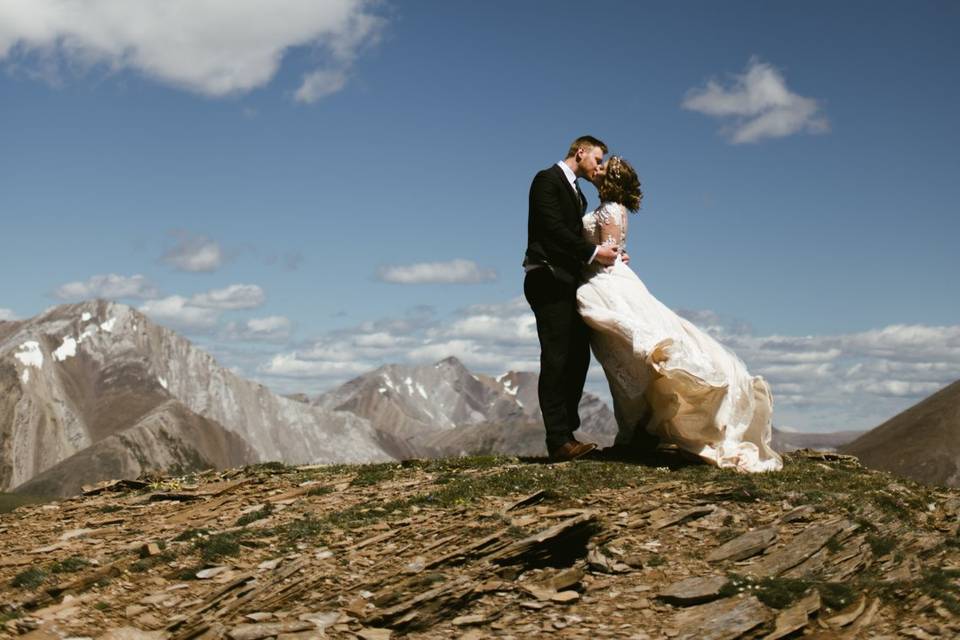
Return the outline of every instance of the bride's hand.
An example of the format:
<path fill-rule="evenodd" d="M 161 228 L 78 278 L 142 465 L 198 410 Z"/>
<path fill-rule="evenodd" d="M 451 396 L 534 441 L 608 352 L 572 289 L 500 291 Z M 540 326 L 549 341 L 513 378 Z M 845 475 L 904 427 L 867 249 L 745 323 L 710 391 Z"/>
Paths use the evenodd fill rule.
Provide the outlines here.
<path fill-rule="evenodd" d="M 600 245 L 598 249 L 595 260 L 601 264 L 608 266 L 614 264 L 618 255 L 618 248 L 614 246 Z"/>

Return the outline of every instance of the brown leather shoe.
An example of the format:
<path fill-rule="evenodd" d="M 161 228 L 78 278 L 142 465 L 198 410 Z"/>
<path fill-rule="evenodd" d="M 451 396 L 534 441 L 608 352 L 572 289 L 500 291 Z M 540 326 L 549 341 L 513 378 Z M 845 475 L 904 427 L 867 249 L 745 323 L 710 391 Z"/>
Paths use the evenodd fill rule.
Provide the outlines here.
<path fill-rule="evenodd" d="M 595 450 L 598 446 L 593 443 L 582 443 L 575 440 L 572 440 L 549 452 L 549 457 L 552 462 L 562 462 L 574 460 L 582 457 Z"/>

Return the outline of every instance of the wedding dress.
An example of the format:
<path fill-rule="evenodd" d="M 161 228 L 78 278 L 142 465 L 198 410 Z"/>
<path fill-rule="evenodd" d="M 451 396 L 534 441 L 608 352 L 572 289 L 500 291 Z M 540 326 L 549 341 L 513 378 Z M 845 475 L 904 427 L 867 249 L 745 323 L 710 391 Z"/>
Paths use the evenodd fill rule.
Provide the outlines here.
<path fill-rule="evenodd" d="M 717 465 L 752 472 L 782 469 L 782 459 L 771 447 L 772 397 L 767 383 L 760 376 L 751 376 L 741 360 L 712 337 L 669 309 L 652 295 L 635 273 L 619 259 L 610 268 L 595 263 L 587 267 L 586 280 L 576 291 L 580 313 L 591 330 L 591 346 L 608 379 L 619 429 L 616 445 L 628 445 L 641 429 Z M 596 244 L 625 246 L 628 211 L 621 204 L 607 202 L 583 217 L 585 238 Z"/>

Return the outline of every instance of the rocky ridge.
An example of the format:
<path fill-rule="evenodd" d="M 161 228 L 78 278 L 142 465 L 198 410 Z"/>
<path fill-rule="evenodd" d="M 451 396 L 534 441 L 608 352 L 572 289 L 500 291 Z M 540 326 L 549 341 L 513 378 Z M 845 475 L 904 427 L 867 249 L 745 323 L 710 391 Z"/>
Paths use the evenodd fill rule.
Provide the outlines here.
<path fill-rule="evenodd" d="M 12 637 L 169 638 L 457 638 L 779 638 L 800 635 L 824 638 L 947 638 L 960 634 L 960 491 L 927 487 L 862 468 L 850 456 L 805 451 L 788 454 L 783 472 L 752 476 L 666 459 L 663 468 L 591 461 L 557 464 L 511 458 L 478 458 L 351 466 L 288 466 L 272 463 L 178 478 L 158 477 L 90 486 L 83 496 L 48 504 L 23 506 L 0 517 L 4 548 L 0 568 L 0 632 Z"/>

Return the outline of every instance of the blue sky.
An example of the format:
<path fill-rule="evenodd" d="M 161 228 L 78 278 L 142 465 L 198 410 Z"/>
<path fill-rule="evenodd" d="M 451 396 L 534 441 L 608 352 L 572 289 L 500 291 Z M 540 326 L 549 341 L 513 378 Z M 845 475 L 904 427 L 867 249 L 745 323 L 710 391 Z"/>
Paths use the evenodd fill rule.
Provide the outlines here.
<path fill-rule="evenodd" d="M 0 257 L 0 318 L 29 318 L 52 304 L 101 295 L 134 305 L 213 352 L 221 362 L 280 391 L 318 391 L 385 362 L 423 362 L 453 354 L 483 373 L 536 367 L 536 341 L 521 294 L 527 187 L 534 172 L 559 159 L 572 138 L 589 131 L 638 166 L 646 196 L 628 240 L 633 266 L 656 296 L 711 329 L 773 383 L 777 425 L 806 430 L 868 428 L 960 376 L 960 298 L 954 293 L 960 228 L 960 87 L 955 79 L 960 57 L 960 6 L 953 2 L 724 2 L 486 3 L 238 0 L 225 9 L 207 2 L 129 3 L 0 0 L 0 209 L 6 241 Z M 590 389 L 603 393 L 603 376 L 595 366 Z"/>

